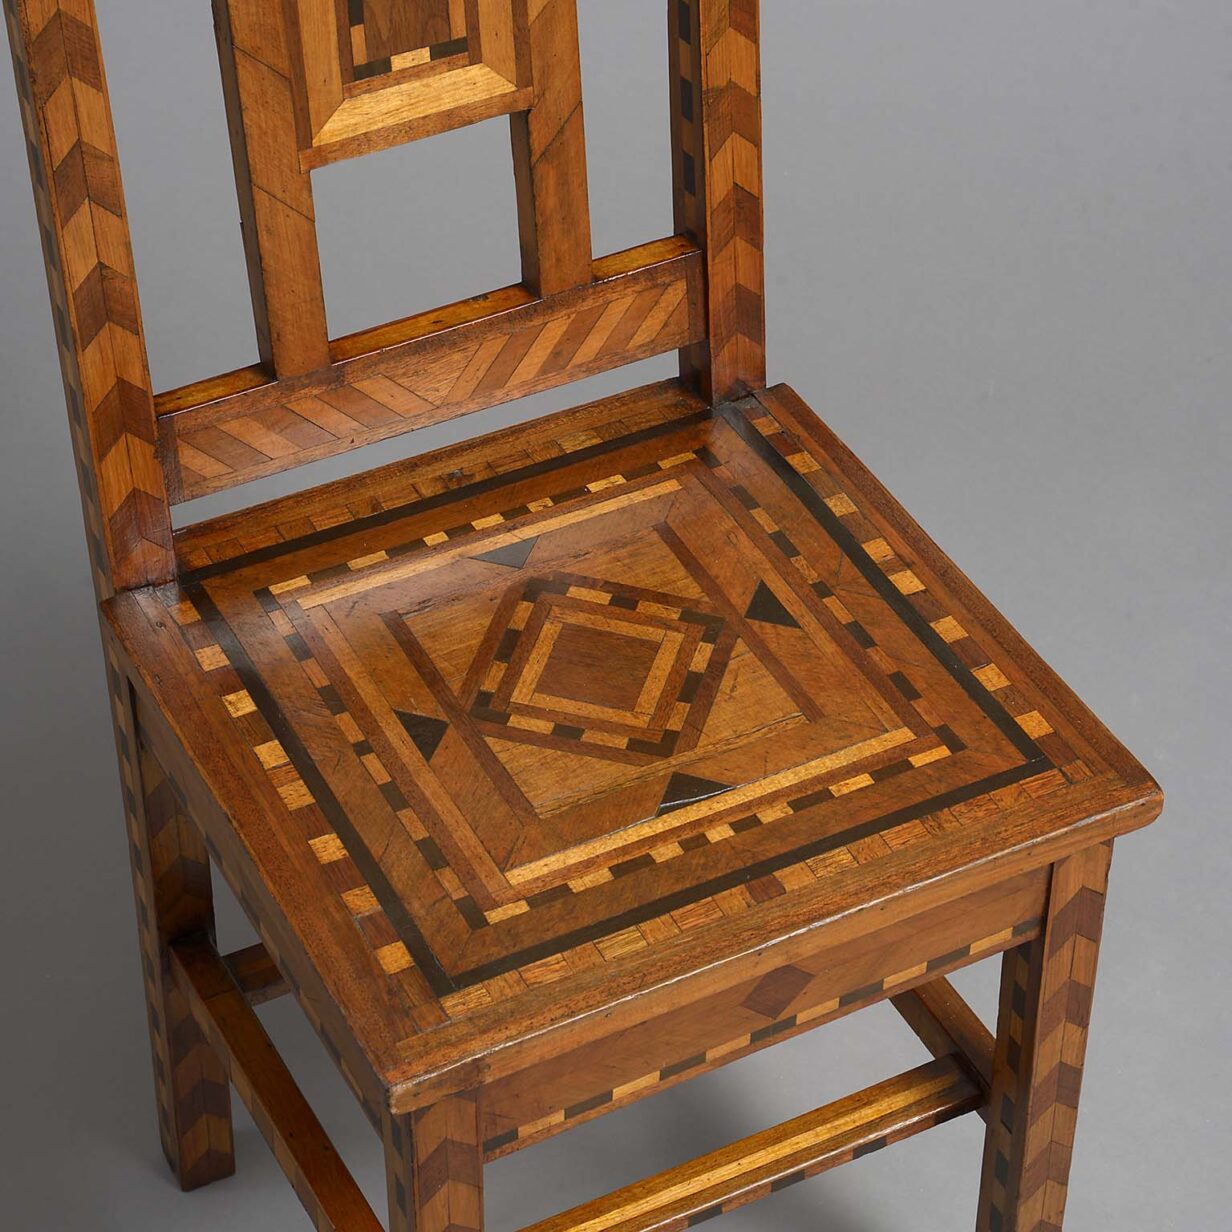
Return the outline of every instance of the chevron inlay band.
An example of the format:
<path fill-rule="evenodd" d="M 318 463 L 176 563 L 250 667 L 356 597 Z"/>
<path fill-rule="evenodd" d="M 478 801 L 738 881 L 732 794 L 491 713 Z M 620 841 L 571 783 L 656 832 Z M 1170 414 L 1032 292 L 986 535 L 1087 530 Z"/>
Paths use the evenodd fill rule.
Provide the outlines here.
<path fill-rule="evenodd" d="M 995 1060 L 978 1227 L 980 1232 L 1058 1232 L 1063 1222 L 1111 855 L 1111 844 L 1091 848 L 1057 865 L 1053 870 L 1048 919 L 1042 935 L 1007 957 L 1003 970 L 998 1048 Z"/>
<path fill-rule="evenodd" d="M 48 281 L 97 591 L 103 596 L 115 589 L 167 580 L 172 574 L 171 529 L 162 470 L 156 457 L 153 405 L 126 213 L 92 0 L 54 0 L 36 5 L 4 0 L 47 267 Z"/>

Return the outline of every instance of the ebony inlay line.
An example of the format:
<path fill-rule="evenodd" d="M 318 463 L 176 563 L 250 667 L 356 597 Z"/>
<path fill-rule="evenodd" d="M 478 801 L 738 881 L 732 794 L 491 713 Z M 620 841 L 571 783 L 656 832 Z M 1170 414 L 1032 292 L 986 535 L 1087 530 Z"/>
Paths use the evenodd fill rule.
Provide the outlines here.
<path fill-rule="evenodd" d="M 697 901 L 831 851 L 858 840 L 1024 780 L 1053 766 L 1042 755 L 1038 760 L 1013 767 L 988 778 L 848 828 L 840 832 L 660 898 L 601 921 L 556 936 L 486 964 L 462 972 L 453 977 L 463 988 L 541 959 L 693 904 Z"/>
<path fill-rule="evenodd" d="M 395 642 L 431 691 L 449 723 L 489 774 L 492 783 L 513 814 L 524 824 L 533 824 L 539 818 L 506 767 L 492 752 L 484 739 L 468 724 L 466 710 L 452 694 L 433 661 L 398 614 L 394 612 L 384 612 L 380 618 Z"/>
<path fill-rule="evenodd" d="M 383 871 L 336 798 L 256 669 L 243 646 L 205 588 L 200 585 L 185 589 L 192 603 L 226 655 L 250 696 L 335 831 L 342 839 L 349 855 L 354 862 L 433 991 L 439 998 L 457 990 L 456 986 L 438 960 L 431 947 L 384 876 Z"/>
<path fill-rule="evenodd" d="M 798 1028 L 814 1029 L 829 1020 L 829 1015 L 817 1016 L 801 1010 L 737 1037 L 719 1051 L 722 1065 L 748 1055 L 748 1051 Z M 838 1013 L 860 1006 L 881 995 L 894 996 L 896 986 L 888 977 L 842 995 L 837 1000 Z M 662 1067 L 650 1075 L 657 1086 L 694 1070 L 703 1068 L 711 1059 L 710 1054 L 700 1053 Z M 940 958 L 930 959 L 926 965 L 929 971 L 957 967 L 964 959 L 989 956 L 981 938 Z M 586 1113 L 617 1102 L 619 1098 L 615 1089 L 609 1089 L 560 1111 L 564 1121 L 576 1119 Z M 518 1126 L 484 1141 L 485 1151 L 492 1153 L 520 1141 L 524 1137 L 533 1137 L 543 1123 L 539 1121 L 530 1127 Z M 1011 931 L 1014 939 L 1037 936 L 1042 926 L 1040 917 L 1032 917 L 1015 924 Z M 812 980 L 806 980 L 800 991 Z"/>
<path fill-rule="evenodd" d="M 445 59 L 452 56 L 466 54 L 469 48 L 469 41 L 465 35 L 448 41 L 432 45 L 429 49 L 429 58 L 433 61 Z"/>
<path fill-rule="evenodd" d="M 596 940 L 864 838 L 1021 781 L 1054 766 L 1017 725 L 1012 725 L 1032 754 L 1021 765 L 858 824 L 790 850 L 550 938 L 450 976 L 439 963 L 428 940 L 388 884 L 372 856 L 290 726 L 275 699 L 261 681 L 245 651 L 199 582 L 189 593 L 229 656 L 256 704 L 331 823 L 351 852 L 394 928 L 438 996 L 460 990 L 570 948 Z M 790 482 L 799 477 L 747 421 L 740 420 L 747 432 L 730 419 L 739 409 L 729 404 L 718 412 L 791 489 L 893 609 L 1005 735 L 1004 721 L 1013 722 L 993 700 L 870 558 L 852 534 L 837 519 L 811 487 Z M 558 457 L 409 505 L 304 538 L 327 539 L 348 533 L 361 523 L 384 523 L 458 498 L 460 492 L 490 491 L 562 465 Z M 616 451 L 624 446 L 670 433 L 711 417 L 703 412 L 571 454 L 568 462 Z M 472 931 L 493 925 L 470 919 Z M 251 556 L 284 554 L 260 549 Z"/>
<path fill-rule="evenodd" d="M 322 544 L 355 533 L 372 529 L 529 479 L 691 427 L 713 419 L 713 411 L 705 409 L 564 455 L 553 457 L 513 470 L 329 527 L 288 540 L 282 540 L 226 560 L 202 566 L 181 576 L 181 584 L 185 586 Z"/>
<path fill-rule="evenodd" d="M 716 412 L 792 491 L 800 502 L 856 566 L 869 583 L 1010 742 L 1026 759 L 1045 757 L 1039 746 L 1004 709 L 975 677 L 971 670 L 911 604 L 810 484 L 781 456 L 748 420 L 739 404 L 729 403 L 716 408 Z"/>
<path fill-rule="evenodd" d="M 247 654 L 202 586 L 191 591 L 190 597 L 228 655 L 253 700 L 359 867 L 394 927 L 437 996 L 458 991 L 530 963 L 685 907 L 699 900 L 831 851 L 847 844 L 1010 785 L 1053 767 L 1043 756 L 990 777 L 857 824 L 794 849 L 665 896 L 526 947 L 452 976 L 440 965 L 426 937 L 389 886 L 377 864 L 252 665 Z M 475 932 L 478 921 L 467 921 Z"/>

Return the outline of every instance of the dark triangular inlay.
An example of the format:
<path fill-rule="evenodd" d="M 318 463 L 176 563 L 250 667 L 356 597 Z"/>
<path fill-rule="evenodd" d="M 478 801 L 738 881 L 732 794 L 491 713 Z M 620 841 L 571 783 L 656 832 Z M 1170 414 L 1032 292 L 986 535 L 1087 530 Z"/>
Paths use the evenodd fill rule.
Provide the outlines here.
<path fill-rule="evenodd" d="M 669 779 L 656 815 L 660 815 L 688 804 L 694 803 L 719 794 L 730 789 L 730 785 L 682 773 L 673 773 Z"/>
<path fill-rule="evenodd" d="M 538 536 L 522 540 L 518 540 L 486 553 L 478 555 L 475 559 L 515 569 L 522 569 L 536 544 Z"/>
<path fill-rule="evenodd" d="M 448 728 L 448 723 L 444 720 L 416 714 L 394 711 L 418 750 L 425 760 L 430 761 L 437 750 Z"/>
<path fill-rule="evenodd" d="M 756 589 L 745 613 L 745 618 L 792 628 L 799 628 L 798 623 L 774 592 L 764 582 L 760 582 Z"/>

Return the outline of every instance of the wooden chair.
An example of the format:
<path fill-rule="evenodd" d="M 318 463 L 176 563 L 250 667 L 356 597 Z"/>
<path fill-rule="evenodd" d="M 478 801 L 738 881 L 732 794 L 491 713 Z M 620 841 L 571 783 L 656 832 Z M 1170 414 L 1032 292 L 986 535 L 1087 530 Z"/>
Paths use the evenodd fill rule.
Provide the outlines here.
<path fill-rule="evenodd" d="M 671 0 L 668 6 L 676 235 L 592 260 L 574 0 L 218 0 L 217 24 L 261 358 L 254 366 L 164 394 L 151 389 L 93 0 L 6 0 L 98 598 L 123 782 L 163 1149 L 186 1190 L 233 1171 L 229 1086 L 245 1101 L 318 1228 L 362 1232 L 379 1226 L 250 1008 L 282 993 L 296 998 L 384 1142 L 392 1232 L 479 1232 L 484 1163 L 864 1006 L 889 998 L 936 1059 L 830 1106 L 535 1226 L 533 1232 L 639 1232 L 683 1228 L 969 1111 L 988 1122 L 977 1219 L 980 1232 L 1042 1232 L 1061 1228 L 1112 840 L 1158 815 L 1157 785 L 794 393 L 764 380 L 758 0 Z M 341 339 L 327 334 L 309 173 L 321 165 L 505 113 L 511 120 L 524 277 L 519 285 Z M 681 377 L 173 532 L 171 506 L 380 439 L 675 349 Z M 999 953 L 1004 973 L 996 1040 L 951 988 L 946 973 Z M 224 956 L 213 945 L 210 863 L 236 892 L 261 941 Z"/>

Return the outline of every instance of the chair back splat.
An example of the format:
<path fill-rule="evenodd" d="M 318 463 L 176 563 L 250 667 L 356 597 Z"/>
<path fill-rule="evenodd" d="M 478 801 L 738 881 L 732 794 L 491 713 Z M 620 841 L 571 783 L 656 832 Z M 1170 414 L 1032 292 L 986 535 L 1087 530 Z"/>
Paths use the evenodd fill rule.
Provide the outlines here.
<path fill-rule="evenodd" d="M 93 0 L 6 0 L 97 585 L 101 595 L 175 576 L 170 506 L 383 439 L 673 350 L 680 351 L 683 376 L 708 400 L 719 402 L 765 385 L 764 356 L 758 0 L 670 0 L 668 15 L 675 235 L 596 259 L 591 247 L 576 0 L 215 0 L 215 21 L 254 312 L 259 363 L 161 394 L 152 387 Z M 501 115 L 510 119 L 523 280 L 516 285 L 341 338 L 328 334 L 312 190 L 313 169 Z"/>

